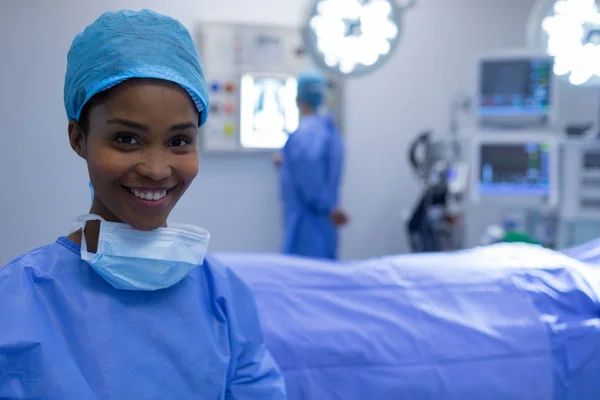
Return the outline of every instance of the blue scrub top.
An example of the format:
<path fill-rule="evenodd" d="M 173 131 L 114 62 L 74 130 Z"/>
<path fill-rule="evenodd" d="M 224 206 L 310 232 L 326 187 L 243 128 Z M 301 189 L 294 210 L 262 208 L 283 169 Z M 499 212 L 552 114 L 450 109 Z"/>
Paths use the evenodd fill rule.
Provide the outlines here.
<path fill-rule="evenodd" d="M 331 212 L 338 206 L 344 154 L 344 149 L 340 134 L 330 117 L 317 114 L 302 116 L 298 129 L 289 138 L 283 150 L 283 161 L 280 171 L 281 192 L 284 215 L 284 235 L 282 253 L 315 258 L 337 259 L 338 233 L 330 217 Z"/>
<path fill-rule="evenodd" d="M 285 399 L 285 388 L 281 372 L 264 345 L 254 298 L 249 288 L 230 270 L 209 257 L 202 267 L 197 268 L 178 284 L 170 288 L 153 292 L 117 290 L 105 281 L 85 262 L 80 259 L 80 247 L 65 238 L 60 238 L 54 243 L 27 253 L 0 269 L 0 398 L 93 399 Z"/>

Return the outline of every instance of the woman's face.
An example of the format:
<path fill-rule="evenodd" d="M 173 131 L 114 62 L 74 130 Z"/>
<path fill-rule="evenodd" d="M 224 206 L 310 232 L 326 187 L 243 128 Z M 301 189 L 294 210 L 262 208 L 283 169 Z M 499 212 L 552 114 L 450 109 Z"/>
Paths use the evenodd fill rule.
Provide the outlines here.
<path fill-rule="evenodd" d="M 86 160 L 95 196 L 91 211 L 109 221 L 125 223 L 139 230 L 151 230 L 165 225 L 168 215 L 198 173 L 198 158 L 197 143 L 199 115 L 188 93 L 178 85 L 169 82 L 154 80 L 138 80 L 124 82 L 113 89 L 105 99 L 89 109 L 89 128 L 86 134 L 78 123 L 72 121 L 69 127 L 69 136 L 74 150 Z"/>

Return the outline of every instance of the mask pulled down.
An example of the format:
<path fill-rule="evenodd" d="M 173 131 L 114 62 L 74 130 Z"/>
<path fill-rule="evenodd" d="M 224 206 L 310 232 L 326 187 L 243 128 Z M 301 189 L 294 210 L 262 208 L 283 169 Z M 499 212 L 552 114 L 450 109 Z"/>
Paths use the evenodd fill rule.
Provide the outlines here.
<path fill-rule="evenodd" d="M 83 229 L 88 221 L 100 220 L 97 253 L 88 252 L 85 234 L 82 234 L 81 251 L 81 259 L 85 261 L 104 279 L 116 289 L 152 291 L 171 287 L 184 279 L 193 269 L 202 266 L 211 235 L 205 230 L 192 225 L 172 224 L 165 228 L 160 228 L 150 231 L 140 231 L 122 223 L 107 222 L 102 217 L 95 215 L 85 215 L 76 219 L 74 230 Z"/>

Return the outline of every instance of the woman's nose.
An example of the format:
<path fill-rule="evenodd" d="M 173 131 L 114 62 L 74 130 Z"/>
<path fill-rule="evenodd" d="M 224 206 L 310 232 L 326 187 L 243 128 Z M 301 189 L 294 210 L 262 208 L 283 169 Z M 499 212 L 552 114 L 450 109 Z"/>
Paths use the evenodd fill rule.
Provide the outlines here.
<path fill-rule="evenodd" d="M 170 165 L 168 156 L 159 151 L 149 151 L 143 155 L 144 159 L 137 167 L 137 173 L 153 180 L 160 181 L 169 178 L 172 174 L 172 169 Z"/>

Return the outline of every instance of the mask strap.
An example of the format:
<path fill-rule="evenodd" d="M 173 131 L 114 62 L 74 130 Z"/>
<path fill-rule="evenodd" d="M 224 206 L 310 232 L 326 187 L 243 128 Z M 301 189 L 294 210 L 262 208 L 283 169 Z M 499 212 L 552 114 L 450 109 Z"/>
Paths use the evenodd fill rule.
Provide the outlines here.
<path fill-rule="evenodd" d="M 82 230 L 81 249 L 81 258 L 85 261 L 89 261 L 94 254 L 87 252 L 87 243 L 84 230 L 87 222 L 92 221 L 99 220 L 103 222 L 106 221 L 101 217 L 94 214 L 86 214 L 76 218 L 73 224 L 73 229 L 72 233 L 80 229 Z"/>
<path fill-rule="evenodd" d="M 84 228 L 87 222 L 92 221 L 98 220 L 104 222 L 106 221 L 103 218 L 98 215 L 92 214 L 86 214 L 76 217 L 72 224 L 72 228 L 70 233 L 72 233 L 80 229 Z"/>
<path fill-rule="evenodd" d="M 87 251 L 87 244 L 85 234 L 83 228 L 82 230 L 81 249 L 81 256 L 82 260 L 87 261 L 91 260 L 92 254 Z"/>

